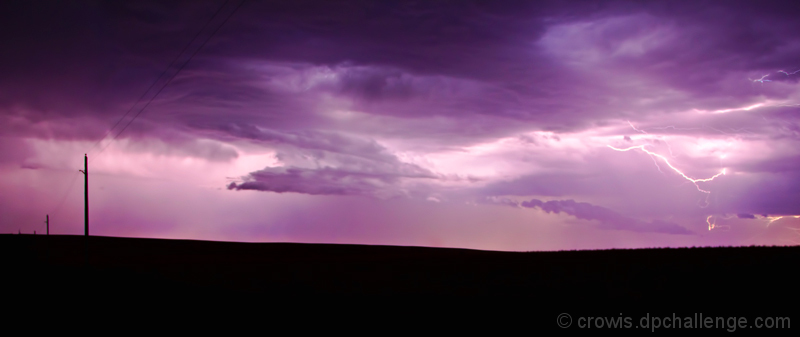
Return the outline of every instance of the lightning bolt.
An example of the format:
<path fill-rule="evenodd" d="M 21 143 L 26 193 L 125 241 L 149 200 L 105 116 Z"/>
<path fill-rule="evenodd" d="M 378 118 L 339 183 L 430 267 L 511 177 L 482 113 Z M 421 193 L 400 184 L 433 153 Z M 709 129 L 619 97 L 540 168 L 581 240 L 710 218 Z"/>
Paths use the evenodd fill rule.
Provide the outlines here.
<path fill-rule="evenodd" d="M 632 129 L 636 131 L 644 134 L 648 134 L 648 133 L 642 130 L 638 129 L 629 121 L 626 122 L 631 126 Z"/>
<path fill-rule="evenodd" d="M 625 152 L 638 149 L 650 155 L 654 162 L 659 172 L 663 173 L 660 168 L 657 158 L 663 160 L 666 165 L 685 179 L 693 184 L 699 192 L 706 194 L 705 204 L 700 206 L 704 208 L 708 206 L 708 202 L 711 192 L 700 187 L 699 183 L 711 181 L 726 173 L 726 168 L 709 178 L 697 179 L 690 177 L 671 164 L 667 157 L 651 151 L 646 148 L 650 144 L 646 144 L 624 148 L 617 148 L 607 144 L 607 146 L 613 150 L 621 152 Z M 789 102 L 778 102 L 767 100 L 762 102 L 753 104 L 747 106 L 715 110 L 711 111 L 698 109 L 691 110 L 700 113 L 707 113 L 720 114 L 739 111 L 749 111 L 769 107 L 800 107 L 800 104 L 786 104 Z M 709 231 L 713 229 L 729 229 L 730 226 L 717 224 L 717 217 L 713 215 L 709 215 L 706 219 Z M 765 217 L 768 221 L 767 226 L 776 221 L 789 217 L 800 219 L 800 215 L 794 215 L 792 216 L 779 216 Z M 754 83 L 773 82 L 766 78 L 772 74 L 766 74 L 757 79 L 748 79 Z M 644 134 L 650 134 L 644 130 L 638 128 L 628 120 L 627 122 L 634 131 Z M 743 132 L 754 134 L 746 128 L 728 128 L 732 131 L 738 133 Z M 788 72 L 784 70 L 776 71 L 789 76 L 800 73 L 800 69 L 792 72 Z M 675 158 L 670 145 L 665 139 L 660 139 L 667 145 L 671 156 Z M 728 134 L 727 132 L 711 127 L 706 127 L 704 124 L 703 128 L 709 128 L 723 134 Z M 668 126 L 654 129 L 669 129 L 680 130 L 673 126 Z M 790 227 L 791 230 L 800 233 L 800 228 L 796 228 Z M 766 122 L 767 118 L 759 113 Z M 726 156 L 721 155 L 720 161 Z M 691 129 L 680 129 L 683 130 L 693 130 Z"/>
<path fill-rule="evenodd" d="M 774 222 L 783 218 L 783 216 L 779 216 L 769 217 L 769 216 L 765 218 L 768 219 L 767 226 L 768 226 Z"/>
<path fill-rule="evenodd" d="M 798 219 L 796 218 L 800 218 L 800 216 L 795 215 L 793 216 L 767 216 L 764 218 L 769 220 L 768 221 L 767 226 L 768 226 L 774 222 L 784 218 L 792 217 Z"/>
<path fill-rule="evenodd" d="M 753 105 L 741 108 L 723 109 L 713 111 L 713 113 L 725 113 L 735 111 L 747 111 L 762 107 L 766 105 L 768 103 L 758 103 Z"/>
<path fill-rule="evenodd" d="M 744 127 L 740 128 L 737 128 L 739 129 L 733 128 L 728 128 L 738 134 L 739 133 L 744 132 L 748 133 L 752 135 L 755 135 L 755 133 L 751 131 Z"/>
<path fill-rule="evenodd" d="M 755 83 L 755 82 L 759 82 L 763 84 L 765 82 L 771 82 L 771 80 L 766 80 L 765 78 L 770 75 L 768 74 L 763 76 L 759 79 L 754 80 L 747 78 L 750 80 Z"/>
<path fill-rule="evenodd" d="M 671 146 L 665 137 L 659 137 L 659 140 L 663 141 L 666 144 L 671 157 L 675 158 L 676 156 L 673 152 Z M 641 133 L 650 135 L 649 134 L 649 133 L 643 130 L 638 129 L 629 121 L 626 122 L 631 126 L 631 128 L 634 130 Z M 673 126 L 668 126 L 662 129 L 671 128 L 678 130 L 678 129 Z M 656 166 L 658 169 L 660 173 L 661 171 L 656 161 Z M 654 128 L 657 129 L 659 128 Z M 655 158 L 654 161 L 655 163 Z"/>
<path fill-rule="evenodd" d="M 685 179 L 690 182 L 695 186 L 698 191 L 706 194 L 706 199 L 705 206 L 700 206 L 705 208 L 708 204 L 708 198 L 711 192 L 701 188 L 698 183 L 711 181 L 722 175 L 726 175 L 726 169 L 709 178 L 696 179 L 688 176 L 679 169 L 672 165 L 666 157 L 648 150 L 644 148 L 650 144 L 645 144 L 622 149 L 621 149 L 608 145 L 606 146 L 613 150 L 621 152 L 626 152 L 631 150 L 638 149 L 650 155 L 651 156 L 659 158 L 664 161 L 665 164 Z"/>
<path fill-rule="evenodd" d="M 786 101 L 780 102 L 769 100 L 765 100 L 765 101 L 747 106 L 741 107 L 724 109 L 720 109 L 712 111 L 700 109 L 695 108 L 695 109 L 690 110 L 699 113 L 712 113 L 716 114 L 732 112 L 737 111 L 748 111 L 757 109 L 761 108 L 772 107 L 796 107 L 800 106 L 800 104 L 786 104 Z"/>
<path fill-rule="evenodd" d="M 752 81 L 753 83 L 758 82 L 762 84 L 765 82 L 771 82 L 771 80 L 764 79 L 770 75 L 771 74 L 767 74 L 760 77 L 762 78 L 756 79 L 752 79 L 748 78 L 748 80 Z M 800 69 L 793 72 L 788 72 L 784 70 L 779 70 L 776 72 L 781 73 L 782 73 L 788 76 L 790 76 L 799 72 L 800 72 Z"/>
<path fill-rule="evenodd" d="M 791 218 L 800 219 L 800 215 L 795 215 L 773 216 L 764 215 L 759 218 L 762 220 L 767 220 L 767 224 L 766 224 L 765 228 L 767 228 L 774 222 L 784 219 Z M 790 226 L 786 226 L 783 228 L 790 230 L 796 234 L 800 235 L 800 228 Z M 794 245 L 800 245 L 800 242 L 793 239 L 784 239 L 781 241 L 787 241 Z"/>
<path fill-rule="evenodd" d="M 717 225 L 716 223 L 716 219 L 713 215 L 709 215 L 706 219 L 706 223 L 708 224 L 708 230 L 710 231 L 713 229 L 726 229 L 726 230 L 730 229 L 730 226 L 726 225 Z M 712 223 L 711 219 L 713 218 L 715 219 Z"/>
<path fill-rule="evenodd" d="M 638 129 L 629 121 L 627 121 L 631 128 L 636 131 L 644 134 L 648 134 L 648 133 L 642 130 Z M 653 160 L 654 164 L 659 172 L 663 174 L 663 171 L 661 171 L 660 167 L 658 164 L 657 160 L 653 157 L 651 155 L 651 157 Z M 670 153 L 672 153 L 671 151 L 671 147 L 670 149 Z M 668 147 L 669 149 L 669 145 L 667 142 Z"/>
<path fill-rule="evenodd" d="M 661 130 L 672 129 L 678 131 L 685 131 L 700 130 L 703 128 L 678 128 L 674 126 L 670 125 L 669 126 L 659 127 L 651 127 L 651 129 Z M 698 109 L 693 109 L 696 110 Z"/>

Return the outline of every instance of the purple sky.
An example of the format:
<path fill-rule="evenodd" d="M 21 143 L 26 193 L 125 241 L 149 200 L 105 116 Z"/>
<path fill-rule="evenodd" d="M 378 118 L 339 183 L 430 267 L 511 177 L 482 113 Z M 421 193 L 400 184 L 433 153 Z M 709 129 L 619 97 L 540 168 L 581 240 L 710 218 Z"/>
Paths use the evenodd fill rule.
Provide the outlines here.
<path fill-rule="evenodd" d="M 45 215 L 50 213 L 52 233 L 83 234 L 83 153 L 89 153 L 91 232 L 98 235 L 219 240 L 384 244 L 511 250 L 547 250 L 738 245 L 800 245 L 800 170 L 800 8 L 792 2 L 750 1 L 699 2 L 551 1 L 246 1 L 117 139 L 113 139 L 239 4 L 239 0 L 151 2 L 4 1 L 0 10 L 2 49 L 0 60 L 0 233 L 43 233 Z M 223 8 L 184 53 L 180 52 L 225 2 Z M 133 106 L 165 69 L 169 69 L 139 103 Z"/>

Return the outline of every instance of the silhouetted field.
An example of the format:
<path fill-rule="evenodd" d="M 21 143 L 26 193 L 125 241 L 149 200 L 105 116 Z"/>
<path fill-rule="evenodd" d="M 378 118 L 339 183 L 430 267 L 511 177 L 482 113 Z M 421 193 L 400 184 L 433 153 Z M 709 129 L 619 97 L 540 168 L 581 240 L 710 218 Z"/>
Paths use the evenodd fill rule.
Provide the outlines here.
<path fill-rule="evenodd" d="M 654 311 L 675 308 L 698 311 L 709 308 L 731 310 L 773 310 L 775 303 L 796 303 L 799 298 L 797 271 L 800 252 L 798 247 L 697 248 L 543 252 L 500 252 L 459 249 L 386 246 L 280 243 L 243 243 L 103 237 L 24 235 L 1 235 L 4 291 L 28 294 L 80 294 L 84 296 L 104 296 L 111 294 L 162 296 L 243 296 L 254 299 L 345 298 L 446 299 L 487 299 L 558 311 L 597 308 L 613 311 L 623 308 Z"/>

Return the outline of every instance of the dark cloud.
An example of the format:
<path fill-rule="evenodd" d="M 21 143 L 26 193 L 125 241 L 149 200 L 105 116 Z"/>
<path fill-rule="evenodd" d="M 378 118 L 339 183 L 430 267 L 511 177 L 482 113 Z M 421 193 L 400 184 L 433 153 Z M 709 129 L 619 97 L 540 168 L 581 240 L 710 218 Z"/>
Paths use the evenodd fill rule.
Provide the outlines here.
<path fill-rule="evenodd" d="M 428 175 L 409 175 L 393 174 L 385 172 L 368 172 L 350 171 L 328 167 L 316 169 L 309 169 L 293 167 L 287 168 L 270 168 L 250 173 L 242 183 L 231 182 L 227 189 L 268 191 L 281 193 L 286 192 L 292 192 L 316 195 L 361 195 L 377 197 L 394 197 L 404 195 L 395 185 L 404 178 L 435 178 Z"/>
<path fill-rule="evenodd" d="M 43 166 L 39 164 L 35 163 L 25 163 L 21 165 L 20 168 L 24 169 L 28 169 L 35 170 L 43 168 Z"/>
<path fill-rule="evenodd" d="M 309 131 L 295 132 L 279 132 L 272 130 L 261 129 L 251 125 L 247 126 L 230 125 L 226 131 L 239 137 L 261 141 L 280 149 L 275 157 L 283 162 L 295 166 L 268 168 L 248 174 L 242 183 L 229 185 L 228 189 L 302 193 L 311 194 L 391 196 L 404 194 L 399 183 L 406 179 L 439 179 L 438 175 L 416 165 L 403 162 L 384 147 L 372 140 L 358 138 L 334 133 Z"/>
<path fill-rule="evenodd" d="M 297 149 L 335 153 L 372 161 L 401 165 L 400 161 L 384 147 L 373 140 L 358 138 L 335 133 L 309 130 L 297 131 L 279 131 L 260 128 L 254 125 L 240 125 L 235 123 L 220 127 L 222 131 L 237 137 L 261 141 L 268 144 L 277 145 L 285 145 Z"/>
<path fill-rule="evenodd" d="M 605 229 L 636 231 L 637 232 L 654 232 L 672 234 L 693 234 L 689 230 L 677 224 L 661 220 L 656 220 L 647 222 L 627 217 L 620 214 L 609 209 L 583 202 L 576 202 L 573 200 L 553 200 L 544 202 L 537 199 L 530 200 L 521 202 L 519 205 L 527 208 L 538 208 L 548 213 L 565 213 L 574 216 L 579 219 L 600 221 L 599 227 Z"/>
<path fill-rule="evenodd" d="M 280 193 L 287 192 L 292 192 L 316 195 L 369 195 L 381 187 L 377 185 L 390 183 L 391 178 L 378 175 L 371 175 L 358 172 L 347 172 L 330 168 L 316 170 L 297 168 L 270 168 L 255 172 L 248 175 L 250 180 L 237 184 L 233 182 L 228 185 L 228 189 L 243 190 L 255 190 L 276 192 Z"/>
<path fill-rule="evenodd" d="M 737 217 L 740 219 L 755 219 L 755 215 L 751 214 L 737 214 Z"/>
<path fill-rule="evenodd" d="M 490 121 L 493 134 L 512 131 L 520 125 L 504 119 L 529 121 L 532 128 L 561 131 L 591 128 L 599 120 L 642 114 L 643 108 L 666 111 L 744 103 L 755 96 L 785 97 L 786 92 L 766 86 L 757 90 L 744 78 L 766 70 L 779 81 L 791 77 L 776 70 L 794 68 L 796 20 L 791 19 L 794 8 L 772 5 L 651 2 L 641 3 L 619 1 L 585 2 L 447 2 L 300 1 L 291 3 L 247 2 L 161 95 L 171 100 L 158 100 L 142 118 L 158 118 L 181 111 L 171 122 L 192 126 L 213 124 L 239 117 L 274 128 L 295 128 L 322 123 L 309 114 L 309 94 L 287 95 L 263 85 L 276 75 L 262 74 L 241 64 L 290 64 L 330 69 L 338 79 L 317 89 L 348 99 L 365 113 L 413 118 L 440 115 L 453 119 L 441 127 L 459 127 L 475 114 L 496 117 Z M 0 61 L 3 106 L 24 105 L 40 120 L 57 115 L 89 115 L 104 119 L 120 115 L 142 93 L 224 2 L 220 1 L 155 3 L 7 2 L 3 21 L 7 27 L 2 36 L 14 52 L 5 54 Z M 580 58 L 586 68 L 575 68 L 569 58 L 596 55 L 596 60 Z M 686 96 L 666 97 L 665 88 L 681 91 Z M 201 36 L 201 42 L 221 21 L 220 17 Z M 236 4 L 232 3 L 220 13 L 225 16 Z M 415 134 L 410 124 L 402 133 Z"/>
<path fill-rule="evenodd" d="M 163 70 L 221 4 L 214 2 L 128 3 L 84 1 L 69 2 L 53 1 L 30 2 L 13 0 L 4 3 L 0 16 L 5 28 L 0 34 L 6 52 L 0 56 L 0 72 L 4 75 L 0 80 L 0 106 L 24 105 L 44 118 L 61 115 L 119 116 L 118 103 L 132 103 Z"/>

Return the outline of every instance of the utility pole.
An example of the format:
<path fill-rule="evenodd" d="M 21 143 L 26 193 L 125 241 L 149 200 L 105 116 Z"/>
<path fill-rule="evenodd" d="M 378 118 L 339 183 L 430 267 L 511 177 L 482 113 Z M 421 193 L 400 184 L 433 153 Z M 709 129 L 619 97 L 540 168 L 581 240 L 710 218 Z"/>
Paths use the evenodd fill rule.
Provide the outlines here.
<path fill-rule="evenodd" d="M 89 155 L 85 154 L 84 163 L 85 165 L 84 170 L 78 170 L 83 173 L 84 173 L 85 177 L 85 232 L 85 236 L 89 236 L 89 208 L 88 185 L 88 156 Z"/>
<path fill-rule="evenodd" d="M 49 234 L 49 215 L 46 215 L 46 230 L 48 236 Z"/>
<path fill-rule="evenodd" d="M 84 188 L 85 200 L 85 222 L 84 247 L 84 265 L 88 268 L 88 247 L 89 225 L 89 209 L 88 186 L 88 156 L 89 155 L 85 154 L 84 161 L 84 170 L 78 170 L 85 174 L 85 184 Z"/>

